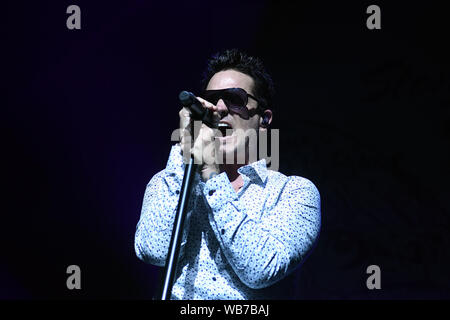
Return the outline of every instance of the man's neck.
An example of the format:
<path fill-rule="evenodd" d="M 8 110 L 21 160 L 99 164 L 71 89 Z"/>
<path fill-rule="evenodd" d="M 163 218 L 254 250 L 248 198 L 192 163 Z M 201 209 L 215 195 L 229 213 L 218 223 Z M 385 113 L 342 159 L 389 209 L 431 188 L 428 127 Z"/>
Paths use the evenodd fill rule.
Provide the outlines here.
<path fill-rule="evenodd" d="M 236 192 L 241 188 L 243 184 L 243 180 L 237 170 L 241 167 L 245 165 L 246 164 L 224 164 L 220 165 L 220 172 L 224 172 L 227 174 L 228 178 Z"/>

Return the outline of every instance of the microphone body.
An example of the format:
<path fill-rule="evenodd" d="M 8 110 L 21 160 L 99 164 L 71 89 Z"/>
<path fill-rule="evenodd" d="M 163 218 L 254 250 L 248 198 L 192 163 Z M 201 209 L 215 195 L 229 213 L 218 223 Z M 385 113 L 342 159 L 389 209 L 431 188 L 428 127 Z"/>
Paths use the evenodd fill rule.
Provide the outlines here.
<path fill-rule="evenodd" d="M 186 91 L 182 91 L 179 95 L 179 100 L 183 106 L 188 108 L 190 110 L 193 120 L 199 120 L 206 124 L 209 128 L 216 128 L 217 126 L 213 119 L 213 113 L 210 109 L 204 108 L 200 101 L 196 97 L 193 93 Z"/>

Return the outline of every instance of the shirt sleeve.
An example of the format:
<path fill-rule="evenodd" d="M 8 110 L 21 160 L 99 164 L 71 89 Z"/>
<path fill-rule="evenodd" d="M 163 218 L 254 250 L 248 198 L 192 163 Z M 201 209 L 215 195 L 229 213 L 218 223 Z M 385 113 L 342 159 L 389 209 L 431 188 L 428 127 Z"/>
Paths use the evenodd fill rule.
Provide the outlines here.
<path fill-rule="evenodd" d="M 207 181 L 204 191 L 204 195 L 212 210 L 209 217 L 210 223 L 228 261 L 241 281 L 249 287 L 255 289 L 267 287 L 282 279 L 302 262 L 315 243 L 320 231 L 320 195 L 313 183 L 307 179 L 295 176 L 289 177 L 282 187 L 278 200 L 274 205 L 260 213 L 254 213 L 250 214 L 250 210 L 255 210 L 253 206 L 248 205 L 238 197 L 225 173 L 223 173 Z"/>
<path fill-rule="evenodd" d="M 184 173 L 184 164 L 180 146 L 175 144 L 171 150 L 167 164 L 165 169 L 156 174 L 150 181 L 146 187 L 140 218 L 136 228 L 135 239 L 135 251 L 138 258 L 145 262 L 160 266 L 164 266 L 168 252 L 170 241 Z M 189 201 L 182 242 L 180 249 L 180 256 L 183 255 L 187 237 L 187 231 L 189 228 L 189 220 L 193 207 L 193 196 L 191 196 Z M 196 176 L 196 181 L 200 178 Z"/>

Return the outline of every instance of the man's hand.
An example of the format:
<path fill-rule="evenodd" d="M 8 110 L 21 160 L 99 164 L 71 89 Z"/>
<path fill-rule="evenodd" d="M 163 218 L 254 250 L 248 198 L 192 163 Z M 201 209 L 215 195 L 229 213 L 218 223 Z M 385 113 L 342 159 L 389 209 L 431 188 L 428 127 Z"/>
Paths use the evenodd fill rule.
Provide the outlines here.
<path fill-rule="evenodd" d="M 202 123 L 198 135 L 195 140 L 193 147 L 191 149 L 191 135 L 193 123 L 190 112 L 187 108 L 182 108 L 179 113 L 180 119 L 180 132 L 181 140 L 180 138 L 181 149 L 184 157 L 187 159 L 193 154 L 195 163 L 199 164 L 202 180 L 206 181 L 220 172 L 218 164 L 216 160 L 215 143 L 215 131 Z M 213 111 L 213 115 L 217 122 L 220 118 L 217 112 L 217 107 L 209 102 L 199 97 L 198 100 L 202 103 L 203 107 L 207 108 Z"/>

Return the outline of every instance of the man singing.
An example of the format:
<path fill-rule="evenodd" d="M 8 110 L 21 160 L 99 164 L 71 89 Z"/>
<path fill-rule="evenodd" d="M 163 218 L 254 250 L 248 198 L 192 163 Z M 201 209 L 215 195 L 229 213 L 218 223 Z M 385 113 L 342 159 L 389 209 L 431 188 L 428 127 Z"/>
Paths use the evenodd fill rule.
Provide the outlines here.
<path fill-rule="evenodd" d="M 164 266 L 167 254 L 184 172 L 184 159 L 192 154 L 200 168 L 194 183 L 188 207 L 176 276 L 173 285 L 171 299 L 256 299 L 273 298 L 270 286 L 281 280 L 302 263 L 314 245 L 319 235 L 321 221 L 319 192 L 312 182 L 299 176 L 286 176 L 268 168 L 265 158 L 251 162 L 250 147 L 247 131 L 264 132 L 272 121 L 273 82 L 259 59 L 247 55 L 237 50 L 228 50 L 215 56 L 209 61 L 204 80 L 204 92 L 199 99 L 203 106 L 212 110 L 223 136 L 215 134 L 213 129 L 202 125 L 192 147 L 187 137 L 193 124 L 188 110 L 184 108 L 179 111 L 181 135 L 180 142 L 172 147 L 166 167 L 152 178 L 146 187 L 140 219 L 135 233 L 135 251 L 140 260 L 159 266 Z M 237 161 L 237 150 L 245 150 L 244 161 Z"/>

